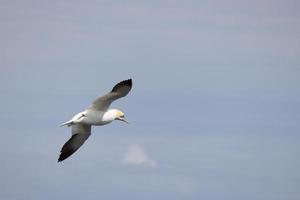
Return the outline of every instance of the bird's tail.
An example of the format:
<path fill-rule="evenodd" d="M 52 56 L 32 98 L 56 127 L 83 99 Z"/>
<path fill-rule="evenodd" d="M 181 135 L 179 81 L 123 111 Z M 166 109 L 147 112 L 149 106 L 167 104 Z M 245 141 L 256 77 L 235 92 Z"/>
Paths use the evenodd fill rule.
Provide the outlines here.
<path fill-rule="evenodd" d="M 71 120 L 66 122 L 65 122 L 60 125 L 61 127 L 67 125 L 68 127 L 72 125 L 73 123 L 73 121 Z"/>

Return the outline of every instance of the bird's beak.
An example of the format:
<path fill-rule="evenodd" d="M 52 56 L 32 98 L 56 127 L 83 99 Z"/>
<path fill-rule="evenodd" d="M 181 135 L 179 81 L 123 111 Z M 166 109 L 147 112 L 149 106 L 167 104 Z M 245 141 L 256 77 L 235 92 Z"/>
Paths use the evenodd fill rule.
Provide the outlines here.
<path fill-rule="evenodd" d="M 117 118 L 117 120 L 119 120 L 129 124 L 129 123 L 125 118 L 121 117 Z"/>

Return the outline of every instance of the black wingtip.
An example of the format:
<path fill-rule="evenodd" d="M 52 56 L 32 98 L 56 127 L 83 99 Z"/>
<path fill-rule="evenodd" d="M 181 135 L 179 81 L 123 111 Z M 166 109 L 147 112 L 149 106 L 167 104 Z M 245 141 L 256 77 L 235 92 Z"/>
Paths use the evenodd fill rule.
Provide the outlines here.
<path fill-rule="evenodd" d="M 65 145 L 62 150 L 58 159 L 58 163 L 59 162 L 63 161 L 69 157 L 75 152 L 78 150 L 76 149 L 71 148 L 73 147 L 68 147 L 68 145 Z M 72 135 L 72 138 L 68 141 L 71 141 L 73 137 Z"/>
<path fill-rule="evenodd" d="M 62 158 L 62 157 L 61 153 L 60 155 L 57 162 L 60 162 L 66 159 L 67 158 Z"/>
<path fill-rule="evenodd" d="M 111 92 L 114 92 L 118 90 L 118 88 L 123 87 L 121 86 L 126 86 L 131 88 L 132 86 L 132 79 L 126 79 L 128 80 L 124 80 L 120 82 L 114 86 Z"/>
<path fill-rule="evenodd" d="M 59 157 L 57 162 L 60 162 L 66 159 L 68 157 L 63 158 L 61 153 L 60 157 Z"/>
<path fill-rule="evenodd" d="M 59 159 L 58 157 L 58 162 L 60 162 L 66 159 L 71 156 L 74 152 L 76 152 L 79 147 L 78 148 L 74 148 L 72 144 L 72 141 L 77 140 L 75 139 L 79 137 L 79 135 L 77 134 L 73 135 L 72 136 L 63 146 L 60 152 Z"/>

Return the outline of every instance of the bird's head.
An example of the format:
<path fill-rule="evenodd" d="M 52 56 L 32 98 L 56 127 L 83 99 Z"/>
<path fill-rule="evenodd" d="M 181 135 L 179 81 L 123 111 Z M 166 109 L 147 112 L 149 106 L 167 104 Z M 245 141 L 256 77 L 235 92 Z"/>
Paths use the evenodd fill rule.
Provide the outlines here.
<path fill-rule="evenodd" d="M 128 123 L 129 123 L 125 118 L 125 116 L 123 112 L 117 109 L 112 109 L 112 111 L 111 109 L 114 120 L 117 120 L 122 121 Z"/>

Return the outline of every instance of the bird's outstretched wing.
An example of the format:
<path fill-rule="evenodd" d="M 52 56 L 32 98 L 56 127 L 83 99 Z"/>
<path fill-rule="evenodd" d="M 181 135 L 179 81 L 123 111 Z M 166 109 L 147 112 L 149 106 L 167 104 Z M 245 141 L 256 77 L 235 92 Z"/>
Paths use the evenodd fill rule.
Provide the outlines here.
<path fill-rule="evenodd" d="M 76 125 L 72 125 L 72 136 L 63 146 L 59 157 L 58 162 L 60 162 L 64 160 L 70 156 L 77 150 L 78 150 L 91 134 L 91 125 L 75 124 Z"/>
<path fill-rule="evenodd" d="M 88 108 L 91 109 L 105 111 L 109 108 L 110 105 L 113 101 L 125 96 L 128 94 L 132 87 L 132 79 L 127 79 L 129 80 L 125 80 L 115 85 L 111 91 L 111 92 L 108 93 L 102 96 L 97 98 L 96 100 L 92 102 L 92 105 Z"/>

